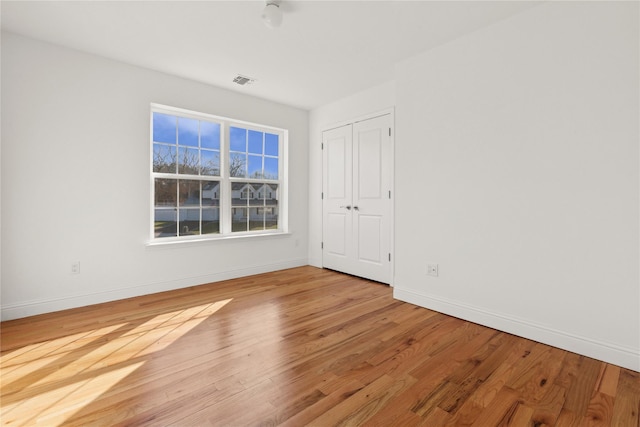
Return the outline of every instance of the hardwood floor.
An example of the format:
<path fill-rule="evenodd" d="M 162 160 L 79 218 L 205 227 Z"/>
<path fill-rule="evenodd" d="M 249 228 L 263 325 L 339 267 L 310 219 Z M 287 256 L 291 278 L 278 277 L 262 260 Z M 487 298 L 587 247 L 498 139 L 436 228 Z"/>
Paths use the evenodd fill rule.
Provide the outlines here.
<path fill-rule="evenodd" d="M 390 287 L 330 271 L 304 267 L 6 322 L 1 324 L 1 420 L 3 425 L 114 425 L 239 426 L 250 425 L 323 426 L 346 425 L 399 426 L 639 426 L 640 374 L 605 363 L 394 300 Z"/>

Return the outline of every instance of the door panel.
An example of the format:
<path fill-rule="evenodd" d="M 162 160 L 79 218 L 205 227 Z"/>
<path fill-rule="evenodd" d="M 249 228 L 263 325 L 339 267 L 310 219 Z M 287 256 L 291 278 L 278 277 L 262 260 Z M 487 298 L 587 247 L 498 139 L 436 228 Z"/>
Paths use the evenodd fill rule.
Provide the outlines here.
<path fill-rule="evenodd" d="M 350 173 L 351 165 L 347 168 L 346 161 L 348 156 L 346 152 L 347 148 L 351 151 L 351 142 L 343 135 L 337 135 L 337 137 L 331 138 L 326 142 L 327 162 L 331 166 L 327 177 L 328 181 L 327 192 L 327 198 L 332 199 L 345 199 L 352 189 L 347 190 L 345 186 L 351 182 L 346 180 L 347 173 Z"/>
<path fill-rule="evenodd" d="M 359 232 L 358 249 L 358 261 L 380 265 L 383 261 L 382 250 L 383 243 L 381 233 L 382 218 L 380 216 L 366 215 L 359 214 L 358 217 L 358 227 Z"/>
<path fill-rule="evenodd" d="M 353 251 L 353 243 L 351 239 L 353 226 L 351 210 L 352 196 L 352 129 L 350 125 L 328 131 L 323 133 L 323 162 L 324 166 L 323 183 L 323 265 L 328 268 L 344 271 L 349 268 Z"/>
<path fill-rule="evenodd" d="M 346 243 L 347 215 L 339 213 L 329 213 L 326 224 L 327 224 L 327 234 L 331 236 L 331 238 L 327 240 L 325 249 L 327 253 L 333 256 L 340 256 L 345 257 L 347 256 L 346 249 L 347 245 Z"/>
<path fill-rule="evenodd" d="M 323 266 L 385 283 L 391 283 L 391 264 L 390 260 L 391 238 L 391 172 L 392 166 L 390 129 L 391 125 L 391 115 L 382 116 L 323 132 Z"/>
<path fill-rule="evenodd" d="M 355 257 L 356 261 L 353 274 L 386 283 L 391 282 L 391 265 L 389 259 L 391 235 L 391 202 L 389 196 L 391 188 L 391 161 L 390 114 L 355 123 L 353 127 L 353 189 L 353 213 L 355 226 L 353 230 L 354 240 L 358 243 Z"/>
<path fill-rule="evenodd" d="M 357 195 L 359 199 L 371 198 L 372 199 L 379 199 L 381 195 L 381 167 L 382 151 L 380 129 L 374 129 L 362 132 L 358 135 L 359 141 L 357 142 L 358 156 L 358 182 Z"/>

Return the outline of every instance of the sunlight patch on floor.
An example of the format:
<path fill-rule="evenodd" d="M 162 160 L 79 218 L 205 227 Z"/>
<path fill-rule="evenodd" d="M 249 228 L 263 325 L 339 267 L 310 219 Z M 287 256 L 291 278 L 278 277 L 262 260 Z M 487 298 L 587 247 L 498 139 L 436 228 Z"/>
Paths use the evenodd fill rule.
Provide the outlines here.
<path fill-rule="evenodd" d="M 54 366 L 55 361 L 60 359 L 76 348 L 88 345 L 92 342 L 97 340 L 101 337 L 114 331 L 125 325 L 124 323 L 101 328 L 87 332 L 79 333 L 27 346 L 1 355 L 0 362 L 2 378 L 3 393 L 7 393 L 7 387 L 11 388 L 10 384 L 46 366 Z"/>
<path fill-rule="evenodd" d="M 3 424 L 56 426 L 62 424 L 145 364 L 152 355 L 166 348 L 200 324 L 231 301 L 227 299 L 166 313 L 161 313 L 130 329 L 128 323 L 122 323 L 79 333 L 28 346 L 3 354 L 1 367 L 2 387 L 0 411 Z"/>
<path fill-rule="evenodd" d="M 2 408 L 2 424 L 59 426 L 75 413 L 90 403 L 117 383 L 143 365 L 143 361 L 121 368 L 112 370 L 103 374 L 94 376 L 82 381 L 47 390 L 14 403 Z"/>
<path fill-rule="evenodd" d="M 0 364 L 3 370 L 3 374 L 10 371 L 10 368 L 20 366 L 27 362 L 49 356 L 68 353 L 69 349 L 76 348 L 80 345 L 85 344 L 81 341 L 92 341 L 124 326 L 127 323 L 121 323 L 101 328 L 68 335 L 58 338 L 25 346 L 17 349 L 5 352 L 0 355 Z"/>

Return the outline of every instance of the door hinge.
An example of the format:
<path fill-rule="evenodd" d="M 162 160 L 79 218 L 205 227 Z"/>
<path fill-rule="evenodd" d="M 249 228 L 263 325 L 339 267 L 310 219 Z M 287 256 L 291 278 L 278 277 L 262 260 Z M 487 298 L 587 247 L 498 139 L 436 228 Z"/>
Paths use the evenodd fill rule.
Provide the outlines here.
<path fill-rule="evenodd" d="M 391 199 L 391 190 L 389 190 L 388 193 L 388 198 Z"/>
<path fill-rule="evenodd" d="M 322 142 L 321 144 L 321 150 L 325 149 L 324 148 L 324 144 Z"/>
<path fill-rule="evenodd" d="M 321 242 L 321 249 L 323 249 L 323 242 Z"/>
<path fill-rule="evenodd" d="M 391 255 L 389 252 L 388 256 L 388 260 L 391 261 Z"/>
<path fill-rule="evenodd" d="M 389 128 L 389 136 L 391 136 L 391 128 Z"/>
<path fill-rule="evenodd" d="M 324 193 L 322 191 L 321 193 L 321 199 L 325 198 L 324 197 Z"/>

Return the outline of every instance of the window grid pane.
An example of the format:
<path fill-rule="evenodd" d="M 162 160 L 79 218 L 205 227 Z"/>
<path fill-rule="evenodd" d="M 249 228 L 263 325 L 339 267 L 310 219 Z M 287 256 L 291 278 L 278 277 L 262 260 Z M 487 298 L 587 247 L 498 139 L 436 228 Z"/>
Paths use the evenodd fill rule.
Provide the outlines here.
<path fill-rule="evenodd" d="M 177 164 L 176 155 L 176 150 L 175 146 L 157 143 L 153 143 L 153 171 L 163 173 L 175 173 Z"/>
<path fill-rule="evenodd" d="M 199 147 L 199 122 L 198 120 L 180 117 L 178 119 L 178 145 L 185 146 Z"/>
<path fill-rule="evenodd" d="M 279 135 L 235 127 L 230 128 L 230 149 L 229 172 L 230 176 L 240 178 L 262 179 L 279 180 L 279 160 L 278 156 L 279 148 Z"/>
<path fill-rule="evenodd" d="M 154 111 L 152 117 L 152 175 L 156 175 L 153 188 L 154 209 L 153 216 L 154 223 L 153 234 L 154 238 L 195 236 L 221 233 L 223 216 L 222 204 L 228 206 L 227 230 L 233 232 L 254 232 L 279 229 L 278 216 L 279 160 L 279 135 L 235 125 L 230 121 L 217 123 L 213 121 L 164 113 Z M 228 150 L 228 177 L 220 177 L 220 166 L 224 148 Z M 228 146 L 221 131 L 228 128 Z M 243 178 L 247 181 L 237 181 L 232 178 Z M 224 181 L 228 183 L 228 187 L 221 185 Z M 207 177 L 219 177 L 216 181 Z M 230 123 L 228 127 L 222 123 Z"/>

